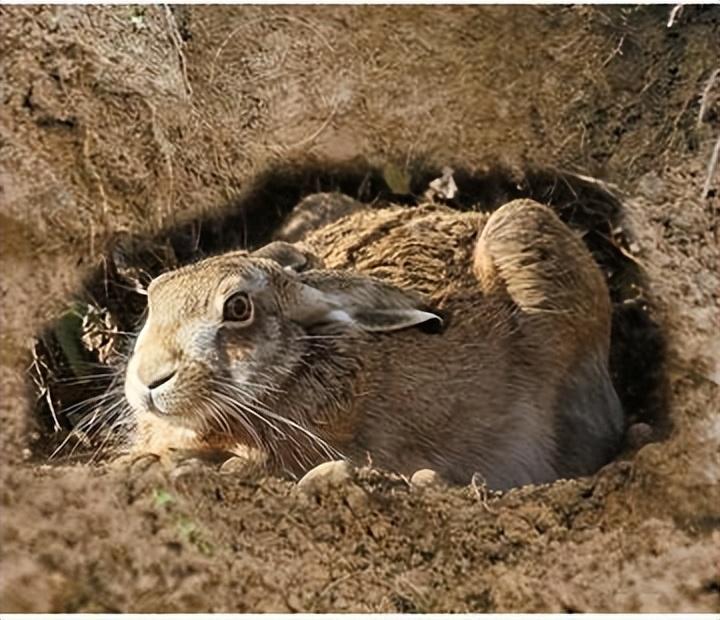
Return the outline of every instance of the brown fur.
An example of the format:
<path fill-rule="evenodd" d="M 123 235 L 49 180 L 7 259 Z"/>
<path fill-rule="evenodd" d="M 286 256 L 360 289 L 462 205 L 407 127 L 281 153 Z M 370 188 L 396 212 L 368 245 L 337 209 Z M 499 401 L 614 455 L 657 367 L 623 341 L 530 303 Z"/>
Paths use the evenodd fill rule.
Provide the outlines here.
<path fill-rule="evenodd" d="M 356 209 L 306 236 L 303 243 L 277 253 L 279 262 L 290 261 L 288 269 L 273 261 L 271 245 L 261 258 L 238 253 L 217 257 L 161 277 L 150 292 L 151 316 L 147 334 L 136 351 L 139 366 L 173 351 L 188 359 L 181 331 L 203 312 L 221 274 L 260 270 L 268 280 L 257 296 L 258 324 L 231 333 L 229 342 L 212 343 L 173 391 L 183 404 L 170 419 L 194 428 L 193 447 L 233 451 L 234 444 L 264 447 L 279 467 L 298 473 L 337 454 L 407 474 L 428 467 L 452 482 L 465 483 L 477 472 L 495 489 L 590 473 L 611 458 L 622 433 L 622 413 L 607 373 L 610 307 L 603 276 L 582 243 L 549 209 L 530 201 L 514 201 L 490 215 L 457 212 L 431 204 L 416 208 Z M 205 376 L 230 378 L 223 370 L 224 351 L 248 358 L 273 389 L 252 392 L 253 403 L 311 431 L 323 444 L 279 421 L 280 433 L 253 418 L 251 434 L 235 419 L 226 433 L 208 417 L 199 400 L 213 398 Z M 388 307 L 412 317 L 432 308 L 445 319 L 442 333 L 425 333 L 416 327 L 371 332 L 342 324 L 312 322 L 302 308 L 315 302 L 299 290 L 330 296 L 336 304 L 356 310 L 355 319 L 362 322 L 363 312 Z M 158 437 L 151 427 L 155 414 L 139 411 L 144 428 L 138 437 L 138 448 L 143 450 L 146 436 Z M 307 254 L 309 270 L 298 272 L 297 252 Z"/>

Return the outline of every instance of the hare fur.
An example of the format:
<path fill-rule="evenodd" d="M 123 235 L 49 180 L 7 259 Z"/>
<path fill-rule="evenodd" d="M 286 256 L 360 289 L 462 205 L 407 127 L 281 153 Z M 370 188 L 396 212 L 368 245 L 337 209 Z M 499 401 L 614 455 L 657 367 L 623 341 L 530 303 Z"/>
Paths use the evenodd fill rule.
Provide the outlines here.
<path fill-rule="evenodd" d="M 135 449 L 154 452 L 177 448 L 232 454 L 249 448 L 262 451 L 274 467 L 298 475 L 323 461 L 341 457 L 410 475 L 420 469 L 433 469 L 449 482 L 467 483 L 475 473 L 482 475 L 490 488 L 500 489 L 593 473 L 614 456 L 624 433 L 623 414 L 608 373 L 611 306 L 603 275 L 581 240 L 548 208 L 527 199 L 510 202 L 491 214 L 462 213 L 437 205 L 375 209 L 344 203 L 340 215 L 329 213 L 307 230 L 290 225 L 298 243 L 275 242 L 253 253 L 231 252 L 156 277 L 148 289 L 149 315 L 139 334 L 126 372 L 126 393 L 137 422 Z M 313 199 L 297 207 L 301 215 Z"/>

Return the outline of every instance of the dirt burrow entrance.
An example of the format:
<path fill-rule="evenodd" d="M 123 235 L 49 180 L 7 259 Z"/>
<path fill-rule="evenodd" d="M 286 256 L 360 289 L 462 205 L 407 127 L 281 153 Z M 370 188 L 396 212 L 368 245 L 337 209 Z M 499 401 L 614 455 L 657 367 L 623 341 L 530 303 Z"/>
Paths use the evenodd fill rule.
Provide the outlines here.
<path fill-rule="evenodd" d="M 35 459 L 96 459 L 108 455 L 113 448 L 120 449 L 133 423 L 116 403 L 121 395 L 125 361 L 146 312 L 145 287 L 155 275 L 211 255 L 238 248 L 254 249 L 272 240 L 293 207 L 313 188 L 333 191 L 338 196 L 350 195 L 377 208 L 400 202 L 410 208 L 424 200 L 422 189 L 442 173 L 418 164 L 396 174 L 363 166 L 339 166 L 326 162 L 313 167 L 270 170 L 255 181 L 255 188 L 226 215 L 203 220 L 195 220 L 150 238 L 123 235 L 112 240 L 108 253 L 69 308 L 40 336 L 34 349 L 31 376 L 37 391 L 37 440 L 31 449 Z M 627 449 L 665 437 L 669 431 L 664 337 L 654 318 L 644 276 L 629 247 L 635 243 L 622 223 L 622 204 L 599 182 L 562 172 L 529 170 L 522 173 L 496 168 L 480 174 L 452 171 L 458 190 L 456 198 L 439 200 L 459 210 L 493 210 L 515 198 L 528 197 L 550 205 L 584 238 L 606 276 L 614 306 L 611 373 L 631 428 Z M 272 212 L 264 208 L 268 202 L 276 206 Z"/>
<path fill-rule="evenodd" d="M 718 181 L 708 166 L 720 126 L 715 70 L 720 51 L 720 15 L 716 7 L 685 7 L 669 28 L 667 7 L 486 7 L 182 8 L 16 8 L 0 14 L 0 75 L 4 104 L 0 113 L 0 215 L 2 223 L 2 433 L 3 441 L 0 609 L 38 611 L 249 611 L 253 610 L 502 611 L 711 611 L 720 609 L 720 507 Z M 131 325 L 142 305 L 117 283 L 113 269 L 141 264 L 149 270 L 228 247 L 262 242 L 303 194 L 338 189 L 366 201 L 388 199 L 412 203 L 445 164 L 457 169 L 458 208 L 493 208 L 510 197 L 529 194 L 552 204 L 581 231 L 609 278 L 615 305 L 613 375 L 630 415 L 652 424 L 658 440 L 623 456 L 594 477 L 489 496 L 480 487 L 413 493 L 402 480 L 366 470 L 348 487 L 318 498 L 297 495 L 290 483 L 251 472 L 229 472 L 192 464 L 176 470 L 156 462 L 78 464 L 44 459 L 57 444 L 50 409 L 37 408 L 27 382 L 35 336 L 45 333 L 48 352 L 68 352 L 56 338 L 78 327 L 43 331 L 84 292 Z M 620 202 L 593 181 L 548 171 L 559 168 L 604 179 Z M 77 396 L 56 386 L 49 396 L 71 403 Z"/>

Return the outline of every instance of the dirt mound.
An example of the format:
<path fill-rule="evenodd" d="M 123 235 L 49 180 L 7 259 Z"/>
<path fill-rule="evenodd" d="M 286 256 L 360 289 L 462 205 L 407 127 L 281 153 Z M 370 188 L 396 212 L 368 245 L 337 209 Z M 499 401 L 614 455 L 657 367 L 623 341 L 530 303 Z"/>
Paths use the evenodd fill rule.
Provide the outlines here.
<path fill-rule="evenodd" d="M 0 196 L 2 299 L 0 438 L 3 448 L 0 607 L 8 611 L 720 611 L 720 376 L 719 179 L 710 164 L 720 129 L 720 8 L 685 6 L 668 28 L 669 7 L 243 7 L 96 7 L 0 8 Z M 316 191 L 339 190 L 365 201 L 412 203 L 445 164 L 457 169 L 457 208 L 493 208 L 511 196 L 532 195 L 551 204 L 580 230 L 609 277 L 615 306 L 613 373 L 631 419 L 650 422 L 657 441 L 625 454 L 594 477 L 490 495 L 479 487 L 419 492 L 393 476 L 362 470 L 353 484 L 318 497 L 300 495 L 291 482 L 191 463 L 45 461 L 62 434 L 53 434 L 58 385 L 36 405 L 29 372 L 36 338 L 45 332 L 47 349 L 68 353 L 46 326 L 88 294 L 101 308 L 128 303 L 126 332 L 143 304 L 121 288 L 113 270 L 140 265 L 150 271 L 206 253 L 265 241 L 300 197 Z M 578 174 L 602 178 L 618 199 Z"/>

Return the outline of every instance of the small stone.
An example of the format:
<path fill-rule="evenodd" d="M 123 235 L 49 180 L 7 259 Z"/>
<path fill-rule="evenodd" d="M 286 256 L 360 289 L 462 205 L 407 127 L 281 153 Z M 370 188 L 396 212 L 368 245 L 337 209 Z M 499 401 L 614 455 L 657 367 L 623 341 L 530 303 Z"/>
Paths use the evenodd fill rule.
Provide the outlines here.
<path fill-rule="evenodd" d="M 315 494 L 327 489 L 339 487 L 349 482 L 352 478 L 353 470 L 349 463 L 345 461 L 330 461 L 321 464 L 312 469 L 304 475 L 297 484 L 297 488 L 301 491 L 310 495 Z"/>
<path fill-rule="evenodd" d="M 429 469 L 420 469 L 415 472 L 410 479 L 410 483 L 413 488 L 421 489 L 434 488 L 442 488 L 447 485 L 445 483 L 441 477 L 436 471 Z"/>

